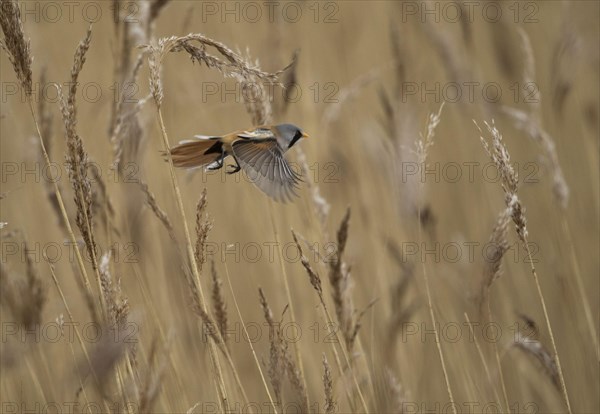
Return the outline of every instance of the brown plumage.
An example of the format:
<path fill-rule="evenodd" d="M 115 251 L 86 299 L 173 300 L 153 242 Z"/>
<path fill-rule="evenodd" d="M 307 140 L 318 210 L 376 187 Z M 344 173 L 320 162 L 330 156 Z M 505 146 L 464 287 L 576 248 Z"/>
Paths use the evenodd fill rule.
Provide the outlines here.
<path fill-rule="evenodd" d="M 170 151 L 174 166 L 182 168 L 191 168 L 208 165 L 218 160 L 222 154 L 222 142 L 216 138 L 215 139 L 205 140 L 196 140 L 184 142 L 170 149 Z"/>

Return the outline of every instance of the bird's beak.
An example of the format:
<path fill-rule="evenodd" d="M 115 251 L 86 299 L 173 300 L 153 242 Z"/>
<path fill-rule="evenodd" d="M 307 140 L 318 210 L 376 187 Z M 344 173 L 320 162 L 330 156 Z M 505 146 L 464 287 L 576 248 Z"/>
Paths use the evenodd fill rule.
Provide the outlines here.
<path fill-rule="evenodd" d="M 303 132 L 302 133 L 302 137 L 307 138 L 309 138 L 309 135 Z"/>

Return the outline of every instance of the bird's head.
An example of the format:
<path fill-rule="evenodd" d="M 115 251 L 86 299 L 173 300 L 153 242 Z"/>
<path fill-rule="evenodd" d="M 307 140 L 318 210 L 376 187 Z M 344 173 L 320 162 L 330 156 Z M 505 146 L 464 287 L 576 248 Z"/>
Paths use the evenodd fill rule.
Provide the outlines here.
<path fill-rule="evenodd" d="M 304 138 L 308 138 L 308 134 L 304 133 L 300 128 L 292 124 L 279 124 L 274 127 L 276 130 L 276 134 L 280 143 L 284 148 L 288 149 L 297 143 L 300 139 Z"/>

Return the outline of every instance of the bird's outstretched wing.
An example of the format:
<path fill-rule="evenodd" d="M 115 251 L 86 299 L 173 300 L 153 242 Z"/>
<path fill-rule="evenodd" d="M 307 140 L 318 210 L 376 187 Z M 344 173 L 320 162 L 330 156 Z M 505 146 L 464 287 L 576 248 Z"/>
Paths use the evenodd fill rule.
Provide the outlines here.
<path fill-rule="evenodd" d="M 240 165 L 254 184 L 266 194 L 277 201 L 286 202 L 291 200 L 293 196 L 297 196 L 296 190 L 299 184 L 302 180 L 300 175 L 293 170 L 283 155 L 281 148 L 279 147 L 275 138 L 269 138 L 258 140 L 250 139 L 246 140 L 242 139 L 234 142 L 232 146 L 234 154 Z"/>

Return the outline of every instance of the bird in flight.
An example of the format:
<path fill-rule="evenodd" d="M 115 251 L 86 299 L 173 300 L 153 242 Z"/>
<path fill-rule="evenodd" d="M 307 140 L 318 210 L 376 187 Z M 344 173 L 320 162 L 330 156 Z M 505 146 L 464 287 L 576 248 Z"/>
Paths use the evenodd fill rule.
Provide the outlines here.
<path fill-rule="evenodd" d="M 284 157 L 284 153 L 297 143 L 300 139 L 309 137 L 298 127 L 291 124 L 281 124 L 270 126 L 260 126 L 248 131 L 237 131 L 221 136 L 208 136 L 196 135 L 193 139 L 183 141 L 169 150 L 174 167 L 187 168 L 204 167 L 209 170 L 218 170 L 224 166 L 225 159 L 231 155 L 236 165 L 228 165 L 229 170 L 226 174 L 234 174 L 243 169 L 256 186 L 270 197 L 277 201 L 286 202 L 297 196 L 296 189 L 302 180 L 300 175 L 294 171 L 288 162 Z"/>

